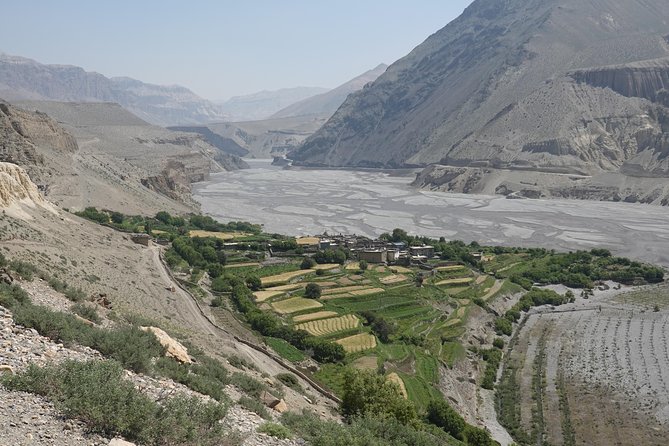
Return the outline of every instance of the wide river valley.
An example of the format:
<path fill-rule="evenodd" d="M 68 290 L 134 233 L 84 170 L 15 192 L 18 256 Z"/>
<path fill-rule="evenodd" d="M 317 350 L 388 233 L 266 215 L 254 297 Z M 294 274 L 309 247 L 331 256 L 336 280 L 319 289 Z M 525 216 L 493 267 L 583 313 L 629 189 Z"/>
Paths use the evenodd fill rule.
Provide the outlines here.
<path fill-rule="evenodd" d="M 202 205 L 202 211 L 223 221 L 242 220 L 263 224 L 266 231 L 294 235 L 303 235 L 345 233 L 375 236 L 399 227 L 415 234 L 491 244 L 518 246 L 533 246 L 569 250 L 606 247 L 618 254 L 661 264 L 669 267 L 669 209 L 652 205 L 566 200 L 511 200 L 498 196 L 463 195 L 418 190 L 410 186 L 415 174 L 371 171 L 281 169 L 264 160 L 250 160 L 251 169 L 212 175 L 210 180 L 194 186 L 195 197 Z"/>

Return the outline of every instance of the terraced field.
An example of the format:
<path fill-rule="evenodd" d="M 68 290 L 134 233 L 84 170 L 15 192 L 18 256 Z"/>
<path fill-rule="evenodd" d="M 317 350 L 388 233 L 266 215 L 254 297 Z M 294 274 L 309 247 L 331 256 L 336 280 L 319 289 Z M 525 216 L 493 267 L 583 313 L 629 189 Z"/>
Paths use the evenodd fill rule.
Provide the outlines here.
<path fill-rule="evenodd" d="M 250 235 L 246 233 L 236 232 L 230 233 L 218 232 L 214 232 L 202 230 L 192 230 L 188 232 L 190 237 L 201 237 L 203 238 L 212 237 L 224 240 L 232 240 L 236 238 L 246 237 Z"/>
<path fill-rule="evenodd" d="M 293 321 L 296 323 L 306 322 L 335 316 L 339 313 L 332 311 L 318 311 L 320 312 L 309 313 L 300 315 L 293 317 Z"/>
<path fill-rule="evenodd" d="M 360 326 L 360 320 L 354 315 L 348 314 L 343 316 L 333 318 L 314 320 L 296 325 L 296 329 L 304 330 L 315 336 L 326 336 L 335 333 L 354 329 Z"/>
<path fill-rule="evenodd" d="M 277 296 L 284 294 L 284 292 L 282 291 L 274 291 L 266 290 L 264 291 L 257 291 L 253 293 L 253 294 L 255 298 L 256 302 L 265 302 L 265 301 Z"/>
<path fill-rule="evenodd" d="M 343 346 L 347 353 L 354 353 L 371 349 L 375 348 L 377 345 L 376 336 L 366 333 L 359 334 L 336 340 L 335 342 Z"/>
<path fill-rule="evenodd" d="M 638 306 L 621 303 L 621 298 L 606 299 L 561 307 L 560 312 L 536 314 L 529 317 L 518 338 L 518 344 L 509 358 L 504 376 L 507 389 L 518 388 L 506 394 L 515 396 L 517 403 L 511 404 L 512 398 L 506 398 L 501 416 L 507 425 L 515 425 L 534 444 L 539 437 L 547 444 L 567 445 L 586 444 L 595 446 L 619 444 L 626 445 L 666 445 L 669 435 L 669 310 L 643 312 Z M 513 413 L 520 404 L 524 410 Z M 653 298 L 647 297 L 646 302 L 651 303 Z"/>
<path fill-rule="evenodd" d="M 443 280 L 436 283 L 436 285 L 441 286 L 460 285 L 473 283 L 474 279 L 470 277 L 465 277 L 467 278 L 456 278 Z"/>
<path fill-rule="evenodd" d="M 319 302 L 312 299 L 308 299 L 300 297 L 295 297 L 287 299 L 278 301 L 271 304 L 272 308 L 279 314 L 290 314 L 298 312 L 317 308 L 321 308 L 323 305 Z"/>
<path fill-rule="evenodd" d="M 261 278 L 261 282 L 262 286 L 275 285 L 281 284 L 289 281 L 298 277 L 307 275 L 315 272 L 315 270 L 301 270 L 295 271 L 287 272 L 280 274 Z"/>

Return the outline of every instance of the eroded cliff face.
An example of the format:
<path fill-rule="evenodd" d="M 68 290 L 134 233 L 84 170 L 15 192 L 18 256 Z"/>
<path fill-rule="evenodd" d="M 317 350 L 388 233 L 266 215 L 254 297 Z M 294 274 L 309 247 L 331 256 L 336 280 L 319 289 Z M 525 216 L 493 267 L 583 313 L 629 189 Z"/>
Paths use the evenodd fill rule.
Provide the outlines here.
<path fill-rule="evenodd" d="M 46 163 L 44 151 L 53 152 L 64 158 L 69 158 L 79 149 L 74 137 L 63 129 L 58 123 L 43 113 L 25 111 L 12 106 L 0 99 L 0 161 L 17 164 L 26 169 L 32 179 L 46 187 L 53 172 L 53 168 Z"/>
<path fill-rule="evenodd" d="M 297 150 L 288 155 L 299 165 L 393 167 L 438 164 L 472 168 L 505 169 L 579 175 L 597 175 L 608 172 L 655 178 L 668 176 L 667 162 L 667 107 L 669 103 L 669 4 L 663 0 L 505 0 L 477 0 L 459 17 L 394 64 L 370 86 L 349 97 L 330 120 Z"/>
<path fill-rule="evenodd" d="M 0 208 L 5 208 L 18 203 L 23 203 L 31 205 L 45 203 L 37 187 L 31 180 L 25 170 L 15 164 L 4 162 L 0 162 Z"/>

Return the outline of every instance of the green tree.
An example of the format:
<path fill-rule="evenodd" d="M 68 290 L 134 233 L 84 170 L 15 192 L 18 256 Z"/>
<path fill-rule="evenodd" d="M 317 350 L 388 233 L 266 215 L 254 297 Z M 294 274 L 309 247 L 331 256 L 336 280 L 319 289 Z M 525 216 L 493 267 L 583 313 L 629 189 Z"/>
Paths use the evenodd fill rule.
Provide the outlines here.
<path fill-rule="evenodd" d="M 429 404 L 427 410 L 427 419 L 433 424 L 443 429 L 456 439 L 463 439 L 463 434 L 467 424 L 460 414 L 456 411 L 445 401 L 432 400 Z"/>
<path fill-rule="evenodd" d="M 359 263 L 359 267 L 361 271 L 366 271 L 368 268 L 368 262 L 365 260 L 360 260 Z"/>
<path fill-rule="evenodd" d="M 322 290 L 320 286 L 321 285 L 319 285 L 315 283 L 308 283 L 306 287 L 305 293 L 305 297 L 313 299 L 317 299 L 321 297 Z"/>
<path fill-rule="evenodd" d="M 258 276 L 252 275 L 251 275 L 246 278 L 246 284 L 251 290 L 256 291 L 260 290 L 262 288 L 262 284 L 261 280 Z"/>
<path fill-rule="evenodd" d="M 300 268 L 304 270 L 307 270 L 312 268 L 316 265 L 316 261 L 313 259 L 309 257 L 304 257 L 304 258 L 301 263 Z"/>
<path fill-rule="evenodd" d="M 393 418 L 404 424 L 408 424 L 417 419 L 415 406 L 411 402 L 404 398 L 397 384 L 387 380 L 385 376 L 377 374 L 373 371 L 349 369 L 345 372 L 344 381 L 344 392 L 341 405 L 341 411 L 348 420 L 361 416 L 370 415 L 382 418 Z"/>

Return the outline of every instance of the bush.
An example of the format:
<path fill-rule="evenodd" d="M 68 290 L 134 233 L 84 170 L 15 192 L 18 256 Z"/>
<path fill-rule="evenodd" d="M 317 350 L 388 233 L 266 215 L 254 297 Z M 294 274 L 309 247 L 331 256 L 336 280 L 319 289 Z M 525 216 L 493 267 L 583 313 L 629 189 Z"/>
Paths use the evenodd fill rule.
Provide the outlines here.
<path fill-rule="evenodd" d="M 234 385 L 247 394 L 255 397 L 259 397 L 264 390 L 266 390 L 266 386 L 259 381 L 245 374 L 239 373 L 233 373 L 230 378 L 230 383 Z"/>
<path fill-rule="evenodd" d="M 305 296 L 306 298 L 317 299 L 321 297 L 322 290 L 320 286 L 321 285 L 319 285 L 315 283 L 308 283 L 305 290 Z"/>
<path fill-rule="evenodd" d="M 299 268 L 305 270 L 312 269 L 315 265 L 316 267 L 316 261 L 313 259 L 309 257 L 304 257 Z"/>
<path fill-rule="evenodd" d="M 368 268 L 368 262 L 365 260 L 360 260 L 359 263 L 359 269 L 362 271 L 366 271 Z"/>
<path fill-rule="evenodd" d="M 262 283 L 260 278 L 254 275 L 251 275 L 246 278 L 245 282 L 246 284 L 251 290 L 256 291 L 260 290 L 262 287 Z"/>
<path fill-rule="evenodd" d="M 72 313 L 73 312 L 81 317 L 97 324 L 101 323 L 101 320 L 95 308 L 81 303 L 78 303 L 71 306 Z"/>
<path fill-rule="evenodd" d="M 504 339 L 500 338 L 495 338 L 493 342 L 493 346 L 496 348 L 500 349 L 500 350 L 504 348 L 505 344 L 505 343 Z"/>
<path fill-rule="evenodd" d="M 194 398 L 170 398 L 159 406 L 137 390 L 132 383 L 123 379 L 123 368 L 115 361 L 92 361 L 86 362 L 66 361 L 62 365 L 42 368 L 32 365 L 22 374 L 3 378 L 2 384 L 12 390 L 29 392 L 45 396 L 68 418 L 73 418 L 83 421 L 90 431 L 109 436 L 121 435 L 127 439 L 153 445 L 180 444 L 194 443 L 212 446 L 219 443 L 222 430 L 219 420 L 225 416 L 226 407 L 217 403 L 204 403 Z"/>
<path fill-rule="evenodd" d="M 277 375 L 276 374 L 276 378 L 287 387 L 291 388 L 302 393 L 303 389 L 299 383 L 298 378 L 294 375 L 290 373 L 281 373 Z"/>
<path fill-rule="evenodd" d="M 513 329 L 512 322 L 505 318 L 497 318 L 495 321 L 495 330 L 498 335 L 504 335 L 511 336 Z"/>
<path fill-rule="evenodd" d="M 267 409 L 261 402 L 256 399 L 253 399 L 246 396 L 242 396 L 239 400 L 238 403 L 240 406 L 250 411 L 255 413 L 265 419 L 271 419 L 270 415 Z"/>
<path fill-rule="evenodd" d="M 443 429 L 452 436 L 457 439 L 463 439 L 463 434 L 467 425 L 464 419 L 445 401 L 440 401 L 434 400 L 429 403 L 427 410 L 427 419 L 433 424 Z"/>
<path fill-rule="evenodd" d="M 287 439 L 293 437 L 289 429 L 283 425 L 271 422 L 266 422 L 257 428 L 257 432 L 266 434 L 273 437 L 280 439 Z"/>

